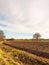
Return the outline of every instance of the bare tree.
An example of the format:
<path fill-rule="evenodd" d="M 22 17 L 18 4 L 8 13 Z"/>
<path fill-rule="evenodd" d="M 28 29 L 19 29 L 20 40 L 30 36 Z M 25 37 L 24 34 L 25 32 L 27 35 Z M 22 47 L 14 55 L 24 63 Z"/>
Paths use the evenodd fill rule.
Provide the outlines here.
<path fill-rule="evenodd" d="M 39 33 L 35 33 L 33 36 L 33 38 L 37 40 L 41 38 L 41 34 Z"/>

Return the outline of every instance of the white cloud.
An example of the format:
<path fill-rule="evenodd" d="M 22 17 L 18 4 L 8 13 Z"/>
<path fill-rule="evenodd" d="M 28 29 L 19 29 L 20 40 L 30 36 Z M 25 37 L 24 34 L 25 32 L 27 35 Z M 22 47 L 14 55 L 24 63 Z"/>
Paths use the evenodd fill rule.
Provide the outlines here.
<path fill-rule="evenodd" d="M 7 26 L 8 27 L 4 27 L 4 28 L 0 26 L 0 29 L 5 30 L 7 30 L 13 32 L 18 32 L 22 33 L 20 32 L 25 33 L 29 33 L 38 32 L 42 34 L 48 34 L 49 36 L 49 0 L 0 0 L 0 16 L 3 16 L 5 19 L 0 20 L 0 24 L 6 24 Z"/>

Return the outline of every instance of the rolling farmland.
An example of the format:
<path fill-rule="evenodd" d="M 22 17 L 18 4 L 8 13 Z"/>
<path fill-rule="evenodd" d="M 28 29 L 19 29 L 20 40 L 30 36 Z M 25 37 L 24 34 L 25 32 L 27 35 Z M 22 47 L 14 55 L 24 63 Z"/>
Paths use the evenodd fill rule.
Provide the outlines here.
<path fill-rule="evenodd" d="M 1 65 L 49 65 L 49 42 L 36 42 L 30 41 L 26 41 L 20 40 L 22 41 L 18 40 L 15 40 L 11 41 L 7 41 L 3 43 L 0 44 L 0 58 L 1 62 L 0 60 Z"/>
<path fill-rule="evenodd" d="M 49 59 L 38 56 L 35 55 L 21 50 L 17 49 L 14 48 L 3 44 L 1 44 L 0 47 L 0 64 L 3 65 L 49 65 Z"/>
<path fill-rule="evenodd" d="M 6 41 L 8 42 L 3 44 L 11 46 L 15 48 L 16 48 L 27 51 L 31 53 L 36 55 L 41 56 L 48 58 L 49 58 L 49 42 L 38 42 L 26 41 Z"/>

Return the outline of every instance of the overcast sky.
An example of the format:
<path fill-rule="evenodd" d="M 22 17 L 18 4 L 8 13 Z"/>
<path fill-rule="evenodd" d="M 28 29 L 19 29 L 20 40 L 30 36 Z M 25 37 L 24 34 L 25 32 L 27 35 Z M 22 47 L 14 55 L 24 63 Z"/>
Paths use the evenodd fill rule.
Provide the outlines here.
<path fill-rule="evenodd" d="M 49 38 L 49 0 L 0 0 L 0 30 L 3 30 L 7 38 L 12 38 L 10 37 L 19 38 L 32 38 L 33 34 L 37 32 L 42 34 L 42 37 L 47 38 Z"/>

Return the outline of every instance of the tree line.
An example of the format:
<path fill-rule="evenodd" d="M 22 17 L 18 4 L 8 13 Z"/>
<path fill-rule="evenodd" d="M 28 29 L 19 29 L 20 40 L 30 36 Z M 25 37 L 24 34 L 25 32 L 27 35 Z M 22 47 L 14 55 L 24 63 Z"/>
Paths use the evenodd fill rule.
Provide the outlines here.
<path fill-rule="evenodd" d="M 40 33 L 37 33 L 33 34 L 33 39 L 36 39 L 37 40 L 41 38 L 41 34 Z M 0 39 L 5 39 L 5 36 L 3 31 L 1 29 L 0 31 Z"/>

